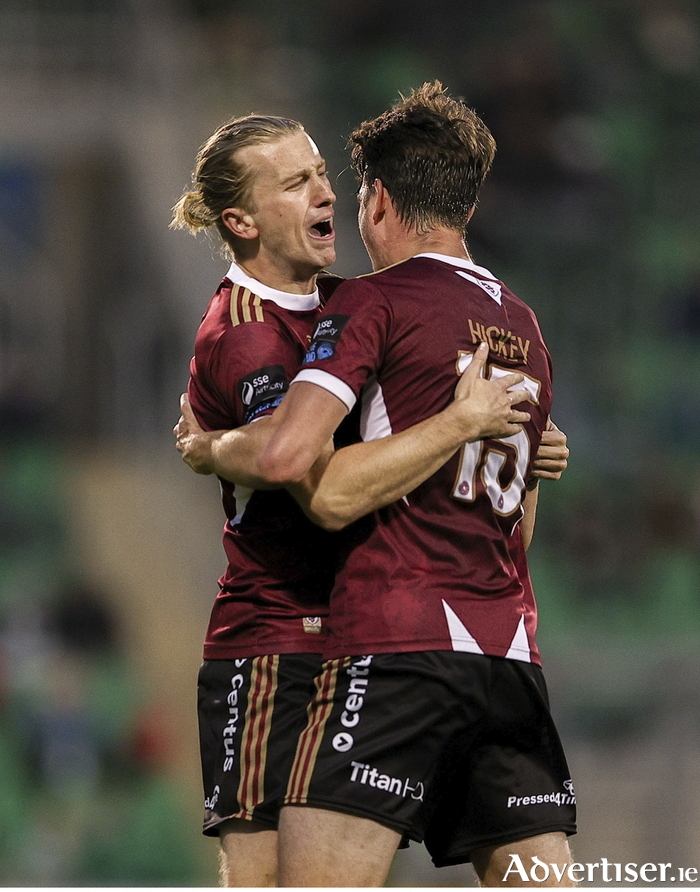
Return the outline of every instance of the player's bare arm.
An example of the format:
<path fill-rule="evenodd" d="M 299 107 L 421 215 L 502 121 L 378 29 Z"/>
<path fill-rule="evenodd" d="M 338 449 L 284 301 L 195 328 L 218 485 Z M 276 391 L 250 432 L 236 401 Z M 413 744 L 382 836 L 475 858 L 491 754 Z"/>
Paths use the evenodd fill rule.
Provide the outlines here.
<path fill-rule="evenodd" d="M 183 393 L 180 399 L 181 415 L 173 430 L 176 441 L 176 447 L 183 459 L 194 472 L 205 475 L 215 473 L 231 482 L 256 489 L 272 489 L 264 480 L 256 475 L 256 456 L 268 441 L 272 417 L 265 417 L 252 424 L 229 430 L 204 431 L 198 423 L 187 395 Z"/>
<path fill-rule="evenodd" d="M 521 374 L 509 375 L 497 381 L 488 381 L 482 376 L 489 350 L 485 344 L 477 350 L 474 360 L 457 384 L 454 401 L 443 411 L 397 434 L 344 448 L 331 455 L 322 475 L 314 481 L 310 492 L 298 498 L 294 485 L 288 487 L 312 520 L 328 529 L 337 530 L 364 515 L 394 502 L 413 490 L 444 465 L 465 442 L 490 436 L 499 437 L 515 434 L 530 415 L 512 407 L 530 398 L 526 390 L 515 389 L 522 380 Z M 318 461 L 312 468 L 311 476 L 318 465 Z"/>
<path fill-rule="evenodd" d="M 278 411 L 253 423 L 230 430 L 205 431 L 199 426 L 186 393 L 181 395 L 180 401 L 181 415 L 173 430 L 177 448 L 183 459 L 197 474 L 215 474 L 231 482 L 256 489 L 273 489 L 283 487 L 283 483 L 271 480 L 261 474 L 259 466 L 259 456 L 267 445 L 278 423 L 279 418 Z M 329 436 L 325 444 L 319 444 L 317 451 L 317 462 L 325 456 L 324 467 L 332 450 L 332 440 Z M 317 466 L 313 475 L 320 479 L 320 471 Z M 339 416 L 341 421 L 346 410 L 343 406 Z"/>
<path fill-rule="evenodd" d="M 268 443 L 260 457 L 258 466 L 261 474 L 267 482 L 285 486 L 299 482 L 305 477 L 345 414 L 345 407 L 339 398 L 317 385 L 302 381 L 292 385 L 289 392 L 275 413 L 277 423 Z M 516 411 L 513 407 L 529 399 L 528 391 L 511 389 L 522 381 L 522 375 L 514 374 L 495 380 L 483 379 L 483 370 L 488 353 L 487 345 L 481 344 L 474 359 L 459 383 L 455 400 L 442 412 L 420 423 L 426 426 L 432 421 L 439 426 L 445 440 L 443 445 L 448 457 L 465 442 L 486 437 L 508 436 L 519 431 L 519 425 L 530 418 L 529 413 Z M 441 456 L 442 460 L 423 479 L 443 464 L 446 458 Z M 424 426 L 418 437 L 426 436 Z"/>

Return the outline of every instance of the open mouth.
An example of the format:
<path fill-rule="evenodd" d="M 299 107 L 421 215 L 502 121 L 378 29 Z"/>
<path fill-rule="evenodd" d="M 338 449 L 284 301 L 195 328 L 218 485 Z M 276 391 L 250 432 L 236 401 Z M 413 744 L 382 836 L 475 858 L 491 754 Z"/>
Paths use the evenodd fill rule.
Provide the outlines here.
<path fill-rule="evenodd" d="M 310 232 L 313 236 L 326 239 L 334 235 L 332 220 L 326 220 L 320 221 L 310 227 Z"/>

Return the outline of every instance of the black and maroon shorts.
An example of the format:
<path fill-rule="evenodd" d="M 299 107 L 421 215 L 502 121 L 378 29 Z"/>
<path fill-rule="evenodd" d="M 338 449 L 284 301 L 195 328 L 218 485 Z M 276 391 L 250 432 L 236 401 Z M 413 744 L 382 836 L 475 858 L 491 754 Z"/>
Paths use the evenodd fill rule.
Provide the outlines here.
<path fill-rule="evenodd" d="M 449 651 L 427 651 L 341 658 L 327 661 L 317 681 L 317 690 L 307 725 L 300 738 L 285 803 L 294 806 L 315 806 L 371 819 L 398 831 L 405 838 L 424 842 L 437 867 L 468 862 L 472 851 L 555 831 L 575 833 L 575 797 L 569 770 L 550 712 L 544 677 L 539 666 L 515 660 Z"/>
<path fill-rule="evenodd" d="M 198 687 L 198 714 L 205 806 L 203 830 L 205 835 L 218 836 L 220 823 L 230 818 L 253 820 L 275 828 L 295 753 L 298 737 L 306 724 L 309 704 L 315 691 L 314 677 L 322 667 L 321 656 L 313 654 L 282 654 L 230 660 L 206 660 L 200 669 Z"/>

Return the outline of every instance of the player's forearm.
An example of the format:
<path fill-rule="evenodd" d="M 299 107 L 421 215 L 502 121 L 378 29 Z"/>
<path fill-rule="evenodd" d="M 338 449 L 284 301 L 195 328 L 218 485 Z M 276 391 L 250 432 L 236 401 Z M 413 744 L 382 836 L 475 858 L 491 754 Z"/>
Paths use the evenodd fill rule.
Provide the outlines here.
<path fill-rule="evenodd" d="M 213 473 L 230 482 L 255 489 L 271 489 L 276 487 L 268 482 L 260 473 L 258 463 L 258 456 L 268 441 L 271 433 L 270 419 L 262 419 L 253 424 L 227 431 L 215 432 L 211 439 L 209 449 L 209 465 Z"/>
<path fill-rule="evenodd" d="M 323 473 L 310 487 L 309 498 L 305 511 L 312 520 L 327 529 L 338 530 L 364 515 L 394 502 L 409 493 L 445 464 L 464 442 L 464 428 L 456 423 L 450 411 L 446 410 L 402 432 L 382 439 L 356 444 L 339 450 L 331 456 Z"/>

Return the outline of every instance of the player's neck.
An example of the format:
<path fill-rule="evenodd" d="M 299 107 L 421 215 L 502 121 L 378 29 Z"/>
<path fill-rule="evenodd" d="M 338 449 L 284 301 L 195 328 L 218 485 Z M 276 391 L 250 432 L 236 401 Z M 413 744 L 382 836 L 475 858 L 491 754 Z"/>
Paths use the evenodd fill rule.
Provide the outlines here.
<path fill-rule="evenodd" d="M 470 261 L 471 257 L 466 246 L 462 233 L 452 229 L 443 228 L 431 230 L 427 233 L 416 235 L 413 241 L 413 248 L 412 255 L 426 253 L 435 253 Z"/>
<path fill-rule="evenodd" d="M 384 245 L 373 265 L 375 269 L 384 268 L 401 262 L 419 254 L 431 253 L 444 255 L 470 261 L 472 260 L 462 236 L 457 230 L 443 228 L 421 233 L 414 230 L 404 230 L 399 237 L 395 238 Z"/>
<path fill-rule="evenodd" d="M 280 291 L 295 294 L 310 294 L 315 290 L 317 274 L 307 271 L 299 272 L 283 270 L 259 257 L 243 259 L 236 258 L 236 263 L 247 275 L 270 288 Z"/>

